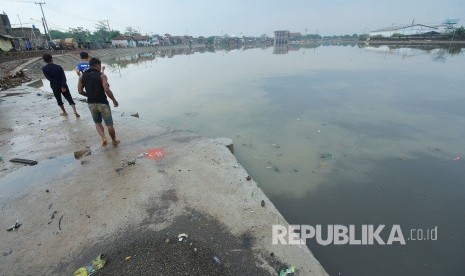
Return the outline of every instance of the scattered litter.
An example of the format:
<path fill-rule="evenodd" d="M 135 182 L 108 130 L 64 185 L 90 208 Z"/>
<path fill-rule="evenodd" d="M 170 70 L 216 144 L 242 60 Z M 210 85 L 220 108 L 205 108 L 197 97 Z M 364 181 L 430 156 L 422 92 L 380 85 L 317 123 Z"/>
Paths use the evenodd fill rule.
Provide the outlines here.
<path fill-rule="evenodd" d="M 41 93 L 37 93 L 37 96 L 42 96 L 42 94 Z"/>
<path fill-rule="evenodd" d="M 137 118 L 139 118 L 139 116 L 138 112 L 134 114 L 131 114 L 129 115 Z"/>
<path fill-rule="evenodd" d="M 161 148 L 155 148 L 147 151 L 147 153 L 146 158 L 153 159 L 157 161 L 158 161 L 162 160 L 165 156 L 165 151 Z"/>
<path fill-rule="evenodd" d="M 0 157 L 0 161 L 3 161 L 3 158 L 1 154 Z"/>
<path fill-rule="evenodd" d="M 169 237 L 168 239 L 167 237 L 165 240 L 165 243 L 169 243 L 170 241 Z"/>
<path fill-rule="evenodd" d="M 13 231 L 19 228 L 22 224 L 18 222 L 20 221 L 18 220 L 17 219 L 16 223 L 8 228 L 7 227 L 7 231 Z"/>
<path fill-rule="evenodd" d="M 239 168 L 239 164 L 234 164 L 233 167 L 235 168 Z M 1 161 L 1 160 L 0 159 L 0 161 Z"/>
<path fill-rule="evenodd" d="M 125 259 L 125 261 L 129 261 L 127 260 L 131 259 L 131 256 L 127 256 Z"/>
<path fill-rule="evenodd" d="M 406 161 L 410 159 L 409 158 L 405 156 L 399 156 L 398 159 L 402 161 Z"/>
<path fill-rule="evenodd" d="M 278 144 L 272 144 L 272 147 L 278 149 L 280 148 L 280 145 Z"/>
<path fill-rule="evenodd" d="M 250 181 L 252 179 L 251 176 L 247 176 L 246 179 L 248 181 Z"/>
<path fill-rule="evenodd" d="M 212 258 L 214 262 L 218 265 L 221 265 L 222 264 L 220 259 L 218 257 L 214 256 Z"/>
<path fill-rule="evenodd" d="M 288 267 L 290 268 L 285 267 L 287 268 L 282 268 L 279 273 L 279 276 L 290 276 L 294 275 L 295 271 L 295 267 Z"/>
<path fill-rule="evenodd" d="M 276 256 L 275 255 L 274 252 L 271 252 L 270 255 L 272 257 Z"/>
<path fill-rule="evenodd" d="M 77 159 L 77 160 L 82 158 L 83 157 L 91 155 L 91 149 L 88 147 L 87 146 L 85 150 L 75 151 L 74 154 L 74 158 Z"/>
<path fill-rule="evenodd" d="M 149 153 L 145 152 L 140 154 L 136 157 L 138 158 L 142 158 L 148 155 L 148 154 Z"/>
<path fill-rule="evenodd" d="M 197 248 L 194 248 L 194 252 L 198 251 L 197 250 Z"/>
<path fill-rule="evenodd" d="M 298 118 L 295 120 L 299 121 L 302 119 Z"/>
<path fill-rule="evenodd" d="M 318 133 L 321 133 L 321 130 L 318 130 Z"/>
<path fill-rule="evenodd" d="M 264 207 L 265 207 L 265 201 L 263 199 L 261 202 L 261 206 Z"/>
<path fill-rule="evenodd" d="M 461 156 L 457 156 L 452 160 L 457 161 L 459 161 L 461 158 Z"/>
<path fill-rule="evenodd" d="M 95 275 L 95 273 L 99 270 L 103 268 L 106 263 L 106 256 L 103 254 L 99 254 L 98 256 L 84 266 L 80 268 L 74 272 L 74 276 L 90 276 Z"/>
<path fill-rule="evenodd" d="M 188 235 L 184 233 L 182 233 L 178 235 L 178 241 L 181 241 L 179 242 L 183 241 L 188 238 Z"/>
<path fill-rule="evenodd" d="M 56 217 L 54 216 L 59 212 L 55 211 L 54 211 L 51 216 L 51 220 L 52 220 Z"/>
<path fill-rule="evenodd" d="M 81 160 L 81 165 L 85 165 L 89 163 L 89 161 L 87 160 Z"/>
<path fill-rule="evenodd" d="M 82 102 L 87 103 L 87 100 L 82 98 L 78 98 L 77 100 Z"/>
<path fill-rule="evenodd" d="M 46 193 L 49 193 L 49 191 L 50 190 L 46 189 Z"/>
<path fill-rule="evenodd" d="M 125 168 L 129 166 L 135 165 L 136 163 L 136 159 L 135 159 L 131 161 L 126 161 L 124 160 L 120 163 L 122 164 L 120 168 L 115 169 L 116 172 L 120 172 Z"/>
<path fill-rule="evenodd" d="M 121 115 L 122 118 L 125 113 L 124 114 L 124 111 Z"/>
<path fill-rule="evenodd" d="M 5 257 L 11 255 L 13 251 L 11 248 L 9 251 L 3 253 L 2 256 Z"/>
<path fill-rule="evenodd" d="M 297 169 L 293 169 L 294 174 L 295 173 L 298 173 L 300 171 Z"/>
<path fill-rule="evenodd" d="M 61 223 L 63 216 L 64 215 L 62 215 L 59 220 L 58 227 L 59 225 L 59 229 L 61 232 Z"/>
<path fill-rule="evenodd" d="M 25 159 L 17 158 L 13 158 L 15 159 L 11 159 L 10 162 L 24 164 L 33 166 L 34 165 L 38 164 L 38 162 L 34 160 Z"/>

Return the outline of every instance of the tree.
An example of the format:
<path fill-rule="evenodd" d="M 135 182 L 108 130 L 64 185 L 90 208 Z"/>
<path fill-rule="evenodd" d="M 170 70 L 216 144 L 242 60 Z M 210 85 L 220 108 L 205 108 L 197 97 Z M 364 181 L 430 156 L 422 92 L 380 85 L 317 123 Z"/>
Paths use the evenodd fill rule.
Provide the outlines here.
<path fill-rule="evenodd" d="M 91 37 L 91 34 L 89 30 L 86 30 L 81 27 L 76 27 L 78 28 L 70 28 L 70 33 L 71 33 L 73 38 L 78 42 L 78 44 L 82 43 L 86 41 L 89 41 Z"/>
<path fill-rule="evenodd" d="M 63 39 L 71 37 L 73 37 L 73 35 L 69 32 L 64 32 L 56 30 L 50 30 L 50 35 L 55 39 Z"/>
<path fill-rule="evenodd" d="M 126 28 L 124 34 L 125 35 L 129 36 L 140 35 L 140 34 L 137 30 L 136 28 L 129 26 L 127 27 Z"/>

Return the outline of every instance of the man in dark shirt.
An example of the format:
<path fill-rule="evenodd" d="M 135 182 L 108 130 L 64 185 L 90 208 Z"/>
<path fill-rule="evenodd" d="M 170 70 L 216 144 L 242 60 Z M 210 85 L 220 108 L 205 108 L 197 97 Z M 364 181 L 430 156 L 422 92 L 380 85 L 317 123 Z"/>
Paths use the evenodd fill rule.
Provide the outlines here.
<path fill-rule="evenodd" d="M 64 71 L 62 67 L 58 65 L 53 63 L 52 55 L 48 54 L 43 54 L 43 60 L 47 63 L 42 69 L 43 73 L 50 82 L 51 87 L 58 104 L 63 111 L 60 115 L 64 116 L 68 115 L 64 107 L 64 104 L 62 100 L 62 94 L 71 106 L 73 110 L 76 117 L 80 117 L 76 110 L 75 103 L 72 98 L 68 87 L 66 81 L 66 77 Z"/>
<path fill-rule="evenodd" d="M 83 72 L 79 79 L 78 86 L 78 92 L 82 95 L 87 97 L 88 106 L 99 134 L 102 140 L 102 144 L 103 148 L 107 145 L 107 141 L 102 123 L 102 118 L 105 123 L 112 140 L 113 146 L 117 146 L 120 142 L 116 137 L 115 130 L 113 126 L 113 121 L 107 96 L 111 99 L 115 108 L 119 105 L 110 88 L 107 77 L 104 73 L 101 73 L 101 64 L 100 60 L 96 58 L 89 59 L 89 68 L 87 71 Z"/>

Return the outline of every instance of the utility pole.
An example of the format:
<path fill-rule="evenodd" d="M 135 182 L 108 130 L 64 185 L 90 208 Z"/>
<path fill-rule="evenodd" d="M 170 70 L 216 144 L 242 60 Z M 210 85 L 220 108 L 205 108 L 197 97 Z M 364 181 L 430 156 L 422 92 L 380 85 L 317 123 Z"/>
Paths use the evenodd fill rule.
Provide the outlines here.
<path fill-rule="evenodd" d="M 46 30 L 45 30 L 48 34 L 49 39 L 51 42 L 52 38 L 48 27 L 48 25 L 46 21 L 42 6 L 42 5 L 47 3 L 44 2 L 33 2 L 36 4 L 40 5 L 41 10 L 43 17 L 44 23 Z"/>

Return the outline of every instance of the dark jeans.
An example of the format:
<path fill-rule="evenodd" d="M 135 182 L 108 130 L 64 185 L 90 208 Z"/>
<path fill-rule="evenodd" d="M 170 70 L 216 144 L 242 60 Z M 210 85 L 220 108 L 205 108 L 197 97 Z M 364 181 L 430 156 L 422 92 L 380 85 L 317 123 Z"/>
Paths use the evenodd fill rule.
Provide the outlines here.
<path fill-rule="evenodd" d="M 61 87 L 57 88 L 52 88 L 53 92 L 59 106 L 61 106 L 64 104 L 62 100 L 62 95 L 63 95 L 70 105 L 75 105 L 75 103 L 72 98 L 69 89 L 67 85 L 66 87 L 66 91 L 64 92 L 62 92 Z"/>

